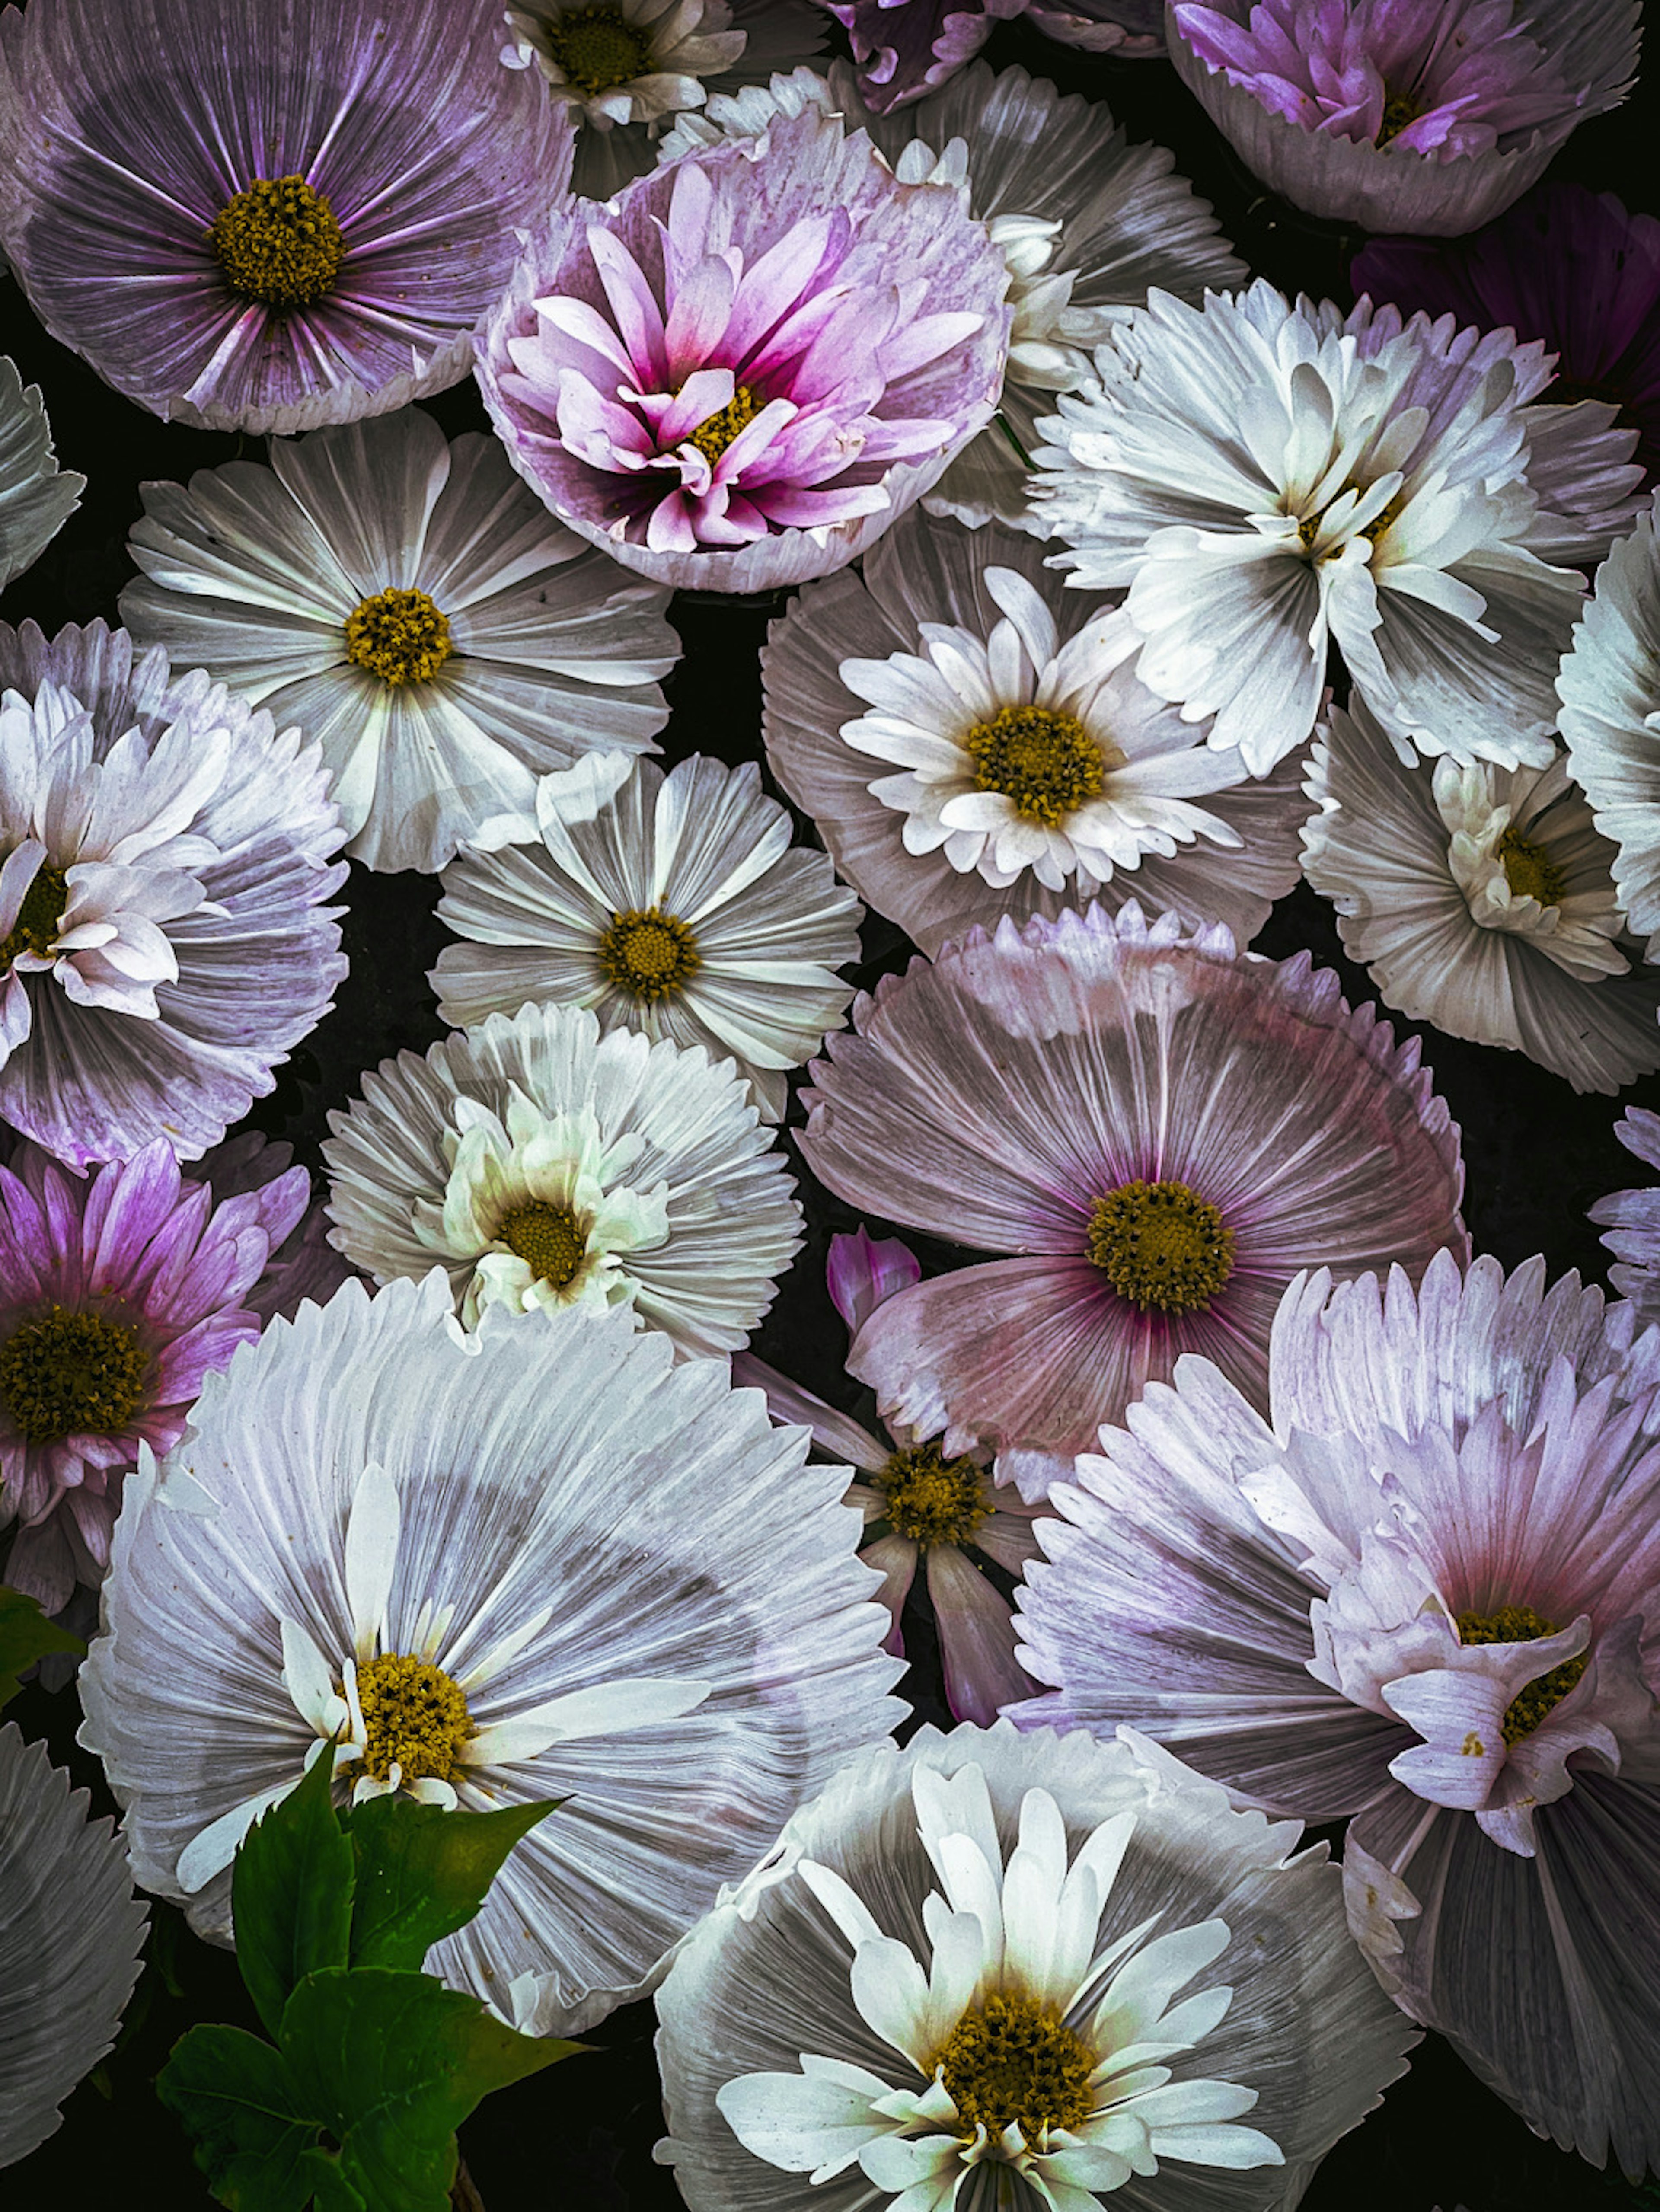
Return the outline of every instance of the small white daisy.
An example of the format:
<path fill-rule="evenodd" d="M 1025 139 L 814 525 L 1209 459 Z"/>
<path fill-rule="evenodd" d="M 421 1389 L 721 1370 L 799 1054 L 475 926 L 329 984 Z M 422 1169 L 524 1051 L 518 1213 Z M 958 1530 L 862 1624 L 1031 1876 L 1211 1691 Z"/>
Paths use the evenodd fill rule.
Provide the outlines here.
<path fill-rule="evenodd" d="M 593 1013 L 576 1007 L 528 1005 L 435 1043 L 423 1057 L 406 1050 L 362 1078 L 362 1099 L 328 1116 L 332 1135 L 321 1147 L 331 1176 L 332 1241 L 348 1260 L 383 1284 L 445 1267 L 459 1313 L 470 1326 L 492 1304 L 513 1309 L 628 1306 L 635 1325 L 665 1331 L 682 1352 L 726 1352 L 743 1347 L 800 1240 L 800 1214 L 785 1166 L 729 1061 L 713 1066 L 704 1050 L 622 1030 L 603 1037 Z"/>
<path fill-rule="evenodd" d="M 678 658 L 678 640 L 664 618 L 668 592 L 619 570 L 556 523 L 510 469 L 498 441 L 472 433 L 450 442 L 430 415 L 415 409 L 271 443 L 271 467 L 237 460 L 179 483 L 148 483 L 129 550 L 145 575 L 121 594 L 122 618 L 141 641 L 167 643 L 177 664 L 202 666 L 321 747 L 354 857 L 372 868 L 437 870 L 485 817 L 532 805 L 538 777 L 599 747 L 646 750 L 668 713 L 657 683 Z"/>
<path fill-rule="evenodd" d="M 277 1323 L 202 1395 L 181 1444 L 133 1478 L 119 1529 L 102 1635 L 82 1671 L 86 1740 L 105 1760 L 143 1885 L 183 1903 L 198 1933 L 230 1935 L 231 1861 L 247 1827 L 321 1756 L 333 1757 L 340 1801 L 396 1792 L 475 1810 L 553 1797 L 566 1802 L 514 1848 L 475 1921 L 429 1953 L 429 1966 L 532 2033 L 574 2032 L 636 1993 L 724 1882 L 740 1878 L 841 1758 L 884 1735 L 902 1708 L 885 1693 L 899 1666 L 879 1650 L 887 1615 L 869 1600 L 877 1576 L 854 1559 L 859 1518 L 839 1503 L 848 1470 L 805 1465 L 806 1433 L 773 1430 L 760 1393 L 733 1392 L 723 1361 L 675 1362 L 666 1341 L 633 1335 L 622 1315 L 557 1328 L 494 1311 L 471 1340 L 457 1332 L 441 1278 L 368 1296 L 359 1284 Z"/>
<path fill-rule="evenodd" d="M 444 873 L 438 916 L 465 941 L 444 949 L 430 977 L 443 1018 L 459 1026 L 536 1001 L 593 1007 L 605 1030 L 628 1027 L 737 1060 L 767 1121 L 782 1119 L 788 1070 L 812 1057 L 827 1031 L 841 1028 L 854 988 L 836 971 L 859 958 L 860 906 L 822 854 L 793 845 L 788 811 L 761 792 L 759 769 L 692 756 L 665 775 L 654 763 L 601 755 L 538 786 L 534 814 L 491 822 Z"/>
<path fill-rule="evenodd" d="M 39 386 L 24 386 L 14 361 L 0 356 L 0 589 L 9 585 L 36 560 L 77 507 L 87 480 L 82 475 L 58 469 L 45 405 Z"/>
<path fill-rule="evenodd" d="M 1523 1052 L 1582 1091 L 1613 1091 L 1660 1065 L 1660 969 L 1646 967 L 1629 937 L 1610 871 L 1614 855 L 1560 752 L 1547 766 L 1505 770 L 1481 761 L 1460 765 L 1449 757 L 1405 767 L 1379 722 L 1357 700 L 1350 714 L 1331 710 L 1328 742 L 1315 745 L 1307 793 L 1321 810 L 1303 829 L 1304 872 L 1316 890 L 1334 901 L 1346 950 L 1370 967 L 1386 1003 L 1452 1036 Z"/>

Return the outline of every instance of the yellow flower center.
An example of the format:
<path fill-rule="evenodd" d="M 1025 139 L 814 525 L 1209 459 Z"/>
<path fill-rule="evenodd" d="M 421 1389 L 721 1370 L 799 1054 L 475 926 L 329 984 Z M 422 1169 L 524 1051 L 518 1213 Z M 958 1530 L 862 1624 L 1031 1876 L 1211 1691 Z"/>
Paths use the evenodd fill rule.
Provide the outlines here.
<path fill-rule="evenodd" d="M 1395 495 L 1371 521 L 1361 528 L 1358 535 L 1374 544 L 1395 523 L 1407 504 L 1404 490 Z M 1328 510 L 1323 508 L 1315 514 L 1303 518 L 1298 526 L 1298 541 L 1303 552 L 1311 555 L 1315 542 L 1320 532 Z M 1348 485 L 1343 490 L 1365 490 L 1365 487 Z"/>
<path fill-rule="evenodd" d="M 327 198 L 296 173 L 277 179 L 259 179 L 232 198 L 214 220 L 205 234 L 232 293 L 281 312 L 309 305 L 333 289 L 346 252 L 343 233 Z"/>
<path fill-rule="evenodd" d="M 762 410 L 766 403 L 749 385 L 738 384 L 733 398 L 727 404 L 705 419 L 685 441 L 694 446 L 712 466 L 738 435 Z"/>
<path fill-rule="evenodd" d="M 1027 1997 L 991 1994 L 964 2014 L 935 2057 L 932 2068 L 958 2107 L 959 2136 L 968 2141 L 982 2125 L 994 2144 L 1011 2123 L 1018 2123 L 1028 2145 L 1039 2144 L 1049 2129 L 1078 2129 L 1090 2115 L 1092 2102 L 1088 2083 L 1098 2057 L 1061 2021 L 1057 2012 Z"/>
<path fill-rule="evenodd" d="M 1205 1310 L 1231 1275 L 1236 1236 L 1224 1224 L 1219 1210 L 1180 1181 L 1164 1180 L 1150 1184 L 1138 1178 L 1096 1200 L 1087 1237 L 1087 1257 L 1104 1273 L 1117 1295 L 1143 1309 L 1179 1315 Z"/>
<path fill-rule="evenodd" d="M 1565 876 L 1541 845 L 1524 839 L 1512 828 L 1505 829 L 1495 848 L 1512 896 L 1534 897 L 1543 907 L 1558 907 L 1567 891 Z"/>
<path fill-rule="evenodd" d="M 938 1443 L 931 1442 L 894 1452 L 873 1482 L 887 1501 L 886 1517 L 896 1533 L 922 1546 L 970 1542 L 990 1509 L 984 1501 L 982 1470 L 968 1456 L 944 1459 Z"/>
<path fill-rule="evenodd" d="M 1507 1707 L 1502 1724 L 1505 1742 L 1512 1746 L 1535 1730 L 1553 1710 L 1574 1689 L 1585 1670 L 1590 1656 L 1588 1652 L 1560 1663 L 1526 1686 Z M 1505 1606 L 1488 1616 L 1463 1612 L 1456 1618 L 1461 1643 L 1464 1646 L 1537 1640 L 1558 1633 L 1558 1627 L 1528 1607 Z"/>
<path fill-rule="evenodd" d="M 56 1304 L 22 1323 L 0 1347 L 0 1401 L 28 1444 L 45 1444 L 74 1435 L 116 1435 L 125 1431 L 141 1402 L 150 1370 L 150 1354 L 141 1346 L 137 1328 L 94 1312 L 70 1310 Z"/>
<path fill-rule="evenodd" d="M 555 17 L 544 26 L 548 52 L 569 82 L 591 97 L 651 73 L 651 43 L 626 22 L 619 6 L 598 5 Z"/>
<path fill-rule="evenodd" d="M 462 1747 L 476 1732 L 463 1691 L 445 1671 L 411 1655 L 384 1654 L 358 1666 L 357 1689 L 365 1726 L 366 1750 L 362 1760 L 344 1770 L 344 1778 L 354 1782 L 366 1773 L 379 1781 L 389 1781 L 392 1765 L 398 1765 L 404 1783 L 426 1778 L 453 1782 L 460 1766 Z"/>
<path fill-rule="evenodd" d="M 695 934 L 684 922 L 655 908 L 617 913 L 599 941 L 599 963 L 610 981 L 637 1001 L 654 1004 L 678 994 L 702 963 Z"/>
<path fill-rule="evenodd" d="M 1423 111 L 1417 99 L 1409 94 L 1387 96 L 1375 143 L 1379 147 L 1384 146 L 1417 119 Z"/>
<path fill-rule="evenodd" d="M 496 1236 L 526 1261 L 535 1277 L 561 1290 L 576 1275 L 586 1255 L 587 1229 L 572 1210 L 534 1199 L 510 1209 L 497 1224 Z"/>
<path fill-rule="evenodd" d="M 976 765 L 977 790 L 996 792 L 1009 798 L 1019 817 L 1054 830 L 1075 809 L 1101 794 L 1108 763 L 1101 746 L 1074 716 L 1037 706 L 1004 707 L 988 721 L 975 725 L 960 742 Z"/>
<path fill-rule="evenodd" d="M 44 957 L 51 953 L 60 927 L 68 897 L 67 877 L 64 872 L 44 864 L 39 868 L 25 895 L 12 929 L 0 942 L 0 974 L 9 969 L 21 953 L 30 952 Z"/>
<path fill-rule="evenodd" d="M 349 659 L 393 686 L 430 681 L 453 651 L 447 619 L 428 594 L 419 590 L 390 587 L 361 602 L 344 625 Z"/>

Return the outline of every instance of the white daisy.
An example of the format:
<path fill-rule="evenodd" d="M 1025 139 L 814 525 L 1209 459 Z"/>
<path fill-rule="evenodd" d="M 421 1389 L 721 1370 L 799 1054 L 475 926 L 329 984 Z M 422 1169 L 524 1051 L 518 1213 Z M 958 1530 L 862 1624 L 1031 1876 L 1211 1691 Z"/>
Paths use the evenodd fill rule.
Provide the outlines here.
<path fill-rule="evenodd" d="M 383 1284 L 444 1266 L 459 1312 L 470 1325 L 491 1304 L 514 1309 L 627 1306 L 633 1324 L 666 1332 L 681 1352 L 725 1352 L 743 1347 L 800 1240 L 800 1214 L 788 1176 L 729 1060 L 714 1065 L 704 1050 L 622 1030 L 602 1037 L 593 1013 L 576 1007 L 527 1005 L 434 1044 L 424 1057 L 406 1050 L 362 1079 L 362 1098 L 328 1116 L 332 1135 L 321 1147 L 331 1177 L 331 1240 L 350 1261 Z"/>
<path fill-rule="evenodd" d="M 1645 966 L 1630 938 L 1610 872 L 1614 854 L 1560 752 L 1547 766 L 1504 769 L 1484 762 L 1402 764 L 1381 724 L 1357 700 L 1351 714 L 1332 709 L 1327 742 L 1314 746 L 1307 793 L 1321 810 L 1303 829 L 1304 872 L 1316 890 L 1334 901 L 1346 950 L 1369 967 L 1387 1004 L 1451 1036 L 1523 1052 L 1580 1090 L 1614 1091 L 1660 1064 L 1660 969 Z"/>
<path fill-rule="evenodd" d="M 664 619 L 667 592 L 619 571 L 554 520 L 510 468 L 496 440 L 472 433 L 449 442 L 430 415 L 415 409 L 272 442 L 270 467 L 237 460 L 180 483 L 149 483 L 129 550 L 145 576 L 122 593 L 122 618 L 142 641 L 164 642 L 182 665 L 200 665 L 322 747 L 354 857 L 372 868 L 437 870 L 484 817 L 532 805 L 537 778 L 599 747 L 646 750 L 667 714 L 657 683 L 678 657 L 678 640 Z"/>
<path fill-rule="evenodd" d="M 134 1893 L 126 1848 L 107 1819 L 88 1821 L 87 1791 L 70 1792 L 67 1772 L 51 1764 L 44 1743 L 26 1743 L 15 1724 L 0 1729 L 0 2065 L 6 2087 L 0 2100 L 0 2169 L 26 2158 L 60 2125 L 62 2101 L 111 2046 L 140 1971 L 148 1912 Z"/>
<path fill-rule="evenodd" d="M 82 475 L 58 469 L 45 406 L 39 386 L 24 386 L 14 361 L 0 356 L 0 589 L 32 565 L 76 507 L 87 480 Z"/>
<path fill-rule="evenodd" d="M 601 755 L 538 786 L 533 814 L 494 821 L 445 872 L 438 916 L 465 941 L 445 949 L 430 976 L 443 1018 L 460 1026 L 534 1000 L 593 1007 L 605 1030 L 628 1027 L 737 1060 L 767 1121 L 782 1119 L 788 1070 L 812 1057 L 827 1031 L 841 1028 L 854 988 L 836 971 L 859 958 L 860 906 L 822 854 L 794 846 L 788 811 L 764 795 L 753 763 L 734 769 L 696 755 L 665 774 L 653 763 Z"/>
<path fill-rule="evenodd" d="M 1555 670 L 1584 592 L 1574 564 L 1598 560 L 1630 520 L 1636 432 L 1614 430 L 1615 410 L 1595 401 L 1566 407 L 1529 405 L 1550 381 L 1552 356 L 1505 331 L 1483 334 L 1362 301 L 1347 316 L 1257 283 L 1239 295 L 1209 295 L 1199 310 L 1156 292 L 1096 350 L 1097 381 L 1042 422 L 1040 516 L 1073 550 L 1054 557 L 1083 588 L 1128 586 L 1128 611 L 1146 641 L 1137 668 L 1140 679 L 1195 720 L 1214 714 L 1209 743 L 1239 749 L 1256 774 L 1304 742 L 1318 713 L 1330 641 L 1340 647 L 1355 689 L 1402 750 L 1543 766 L 1553 752 Z"/>
<path fill-rule="evenodd" d="M 1080 1735 L 1018 1735 L 1006 1721 L 989 1729 L 921 1730 L 903 1752 L 885 1746 L 854 1763 L 787 1826 L 773 1858 L 694 1932 L 657 1996 L 670 2139 L 660 2147 L 693 2212 L 890 2207 L 895 2212 L 1006 2206 L 1084 2212 L 1126 2184 L 1140 2206 L 1203 2204 L 1237 2212 L 1278 2203 L 1402 2070 L 1414 2031 L 1382 1998 L 1345 1932 L 1339 1878 L 1323 1846 L 1292 1858 L 1301 1830 L 1230 1810 L 1223 1791 L 1138 1738 L 1100 1747 Z M 1205 2179 L 1163 2171 L 1171 2163 L 1206 2168 Z"/>
<path fill-rule="evenodd" d="M 724 1362 L 675 1362 L 665 1340 L 634 1336 L 622 1315 L 562 1327 L 496 1312 L 464 1340 L 440 1278 L 369 1296 L 356 1283 L 267 1333 L 203 1393 L 181 1444 L 131 1479 L 106 1594 L 106 1629 L 82 1671 L 86 1741 L 104 1759 L 144 1887 L 183 1902 L 198 1931 L 222 1941 L 230 1933 L 231 1862 L 240 1837 L 331 1742 L 341 1801 L 403 1789 L 427 1802 L 477 1808 L 551 1797 L 567 1801 L 514 1849 L 476 1921 L 429 1954 L 429 1968 L 534 2033 L 580 2030 L 637 1991 L 724 1882 L 740 1878 L 841 1757 L 884 1735 L 902 1709 L 885 1694 L 899 1667 L 879 1651 L 887 1614 L 868 1599 L 877 1576 L 854 1559 L 859 1517 L 839 1503 L 849 1470 L 806 1465 L 806 1432 L 773 1431 L 760 1393 L 732 1392 Z"/>

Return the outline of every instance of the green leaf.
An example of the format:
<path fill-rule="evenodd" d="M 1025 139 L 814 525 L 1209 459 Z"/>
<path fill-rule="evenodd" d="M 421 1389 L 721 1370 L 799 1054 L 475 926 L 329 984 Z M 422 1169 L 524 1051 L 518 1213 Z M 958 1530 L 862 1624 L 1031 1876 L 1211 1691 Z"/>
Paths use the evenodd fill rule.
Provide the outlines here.
<path fill-rule="evenodd" d="M 466 1924 L 477 1914 L 498 1870 L 514 1845 L 554 1808 L 555 1800 L 479 1813 L 422 1804 L 389 1796 L 366 1801 L 343 1816 L 356 1856 L 356 1881 L 351 1917 L 350 1963 L 354 1966 L 418 1970 L 430 1945 Z"/>
<path fill-rule="evenodd" d="M 220 2025 L 198 2025 L 180 2039 L 156 2081 L 157 2094 L 195 2138 L 195 2157 L 217 2200 L 235 2212 L 301 2212 L 314 2190 L 302 2161 L 317 2138 L 318 2124 L 305 2118 L 295 2101 L 287 2068 L 277 2050 L 244 2030 Z"/>
<path fill-rule="evenodd" d="M 57 1626 L 44 1614 L 35 1599 L 10 1588 L 0 1587 L 0 1708 L 19 1692 L 21 1674 L 43 1656 L 66 1652 L 84 1657 L 86 1647 L 84 1641 Z"/>
<path fill-rule="evenodd" d="M 349 1957 L 355 1870 L 354 1856 L 331 1803 L 332 1753 L 325 1748 L 298 1786 L 252 1826 L 236 1854 L 233 1881 L 233 1910 L 239 1968 L 265 2027 L 277 2036 L 291 1990 L 306 1975 L 319 1968 L 346 1966 Z"/>
<path fill-rule="evenodd" d="M 319 2147 L 307 2150 L 302 2162 L 308 2185 L 314 2189 L 318 2212 L 371 2212 L 366 2201 L 345 2174 L 337 2155 Z"/>

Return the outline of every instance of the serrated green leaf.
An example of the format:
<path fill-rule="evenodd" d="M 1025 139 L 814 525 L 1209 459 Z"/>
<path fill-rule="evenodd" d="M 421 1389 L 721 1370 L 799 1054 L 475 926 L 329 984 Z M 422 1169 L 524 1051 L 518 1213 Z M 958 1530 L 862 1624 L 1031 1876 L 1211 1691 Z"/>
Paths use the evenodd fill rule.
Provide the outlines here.
<path fill-rule="evenodd" d="M 155 2082 L 159 2099 L 179 2118 L 194 2139 L 194 2155 L 217 2200 L 234 2212 L 300 2212 L 312 2197 L 313 2185 L 304 2169 L 305 2154 L 317 2141 L 318 2125 L 302 2117 L 295 2101 L 288 2070 L 277 2050 L 243 2030 L 221 2025 L 198 2025 L 182 2036 Z"/>
<path fill-rule="evenodd" d="M 420 1804 L 388 1796 L 367 1801 L 343 1817 L 356 1856 L 356 1882 L 351 1917 L 350 1960 L 352 1966 L 418 1970 L 430 1945 L 475 1917 L 499 1869 L 514 1845 L 554 1808 L 555 1801 L 480 1813 Z"/>
<path fill-rule="evenodd" d="M 298 1786 L 252 1827 L 236 1854 L 233 1881 L 233 1909 L 239 1968 L 264 2025 L 276 2037 L 292 1989 L 310 1972 L 348 1964 L 356 1860 L 331 1802 L 332 1753 L 325 1748 Z"/>
<path fill-rule="evenodd" d="M 57 1626 L 44 1614 L 35 1599 L 8 1587 L 0 1587 L 0 1708 L 19 1692 L 21 1674 L 41 1658 L 50 1655 L 67 1653 L 85 1656 L 85 1642 Z"/>

